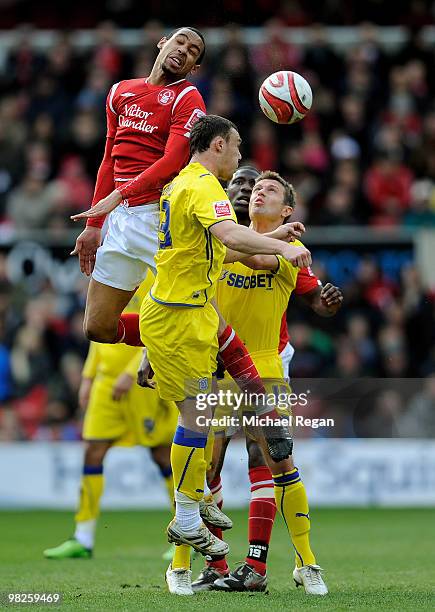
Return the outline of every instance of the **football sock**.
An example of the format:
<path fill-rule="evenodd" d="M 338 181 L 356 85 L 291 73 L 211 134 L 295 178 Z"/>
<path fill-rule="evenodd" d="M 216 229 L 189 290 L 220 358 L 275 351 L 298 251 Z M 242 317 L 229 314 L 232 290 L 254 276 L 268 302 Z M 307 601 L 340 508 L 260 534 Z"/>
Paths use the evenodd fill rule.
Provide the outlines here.
<path fill-rule="evenodd" d="M 222 485 L 220 476 L 217 476 L 210 484 L 210 491 L 216 504 L 221 508 L 223 504 Z"/>
<path fill-rule="evenodd" d="M 228 372 L 236 382 L 242 391 L 247 391 L 251 393 L 265 393 L 264 387 L 258 372 L 245 346 L 231 326 L 227 326 L 218 339 L 219 343 L 219 353 L 225 367 Z"/>
<path fill-rule="evenodd" d="M 209 559 L 211 560 L 206 560 L 207 566 L 217 569 L 222 573 L 229 573 L 229 567 L 227 563 L 226 559 L 224 555 L 220 556 L 214 556 Z M 211 525 L 207 523 L 207 526 L 212 533 L 219 539 L 224 540 L 222 529 L 218 527 Z M 217 503 L 220 510 L 223 505 L 223 500 Z"/>
<path fill-rule="evenodd" d="M 274 485 L 271 473 L 267 465 L 249 469 L 249 476 L 251 484 L 251 496 L 249 508 L 249 521 L 248 525 L 249 551 L 245 561 L 254 568 L 256 572 L 264 575 L 266 571 L 267 556 L 276 512 L 276 505 L 274 495 Z"/>
<path fill-rule="evenodd" d="M 174 508 L 174 484 L 171 465 L 166 467 L 159 466 L 160 472 L 165 484 L 170 502 L 172 508 Z"/>
<path fill-rule="evenodd" d="M 88 549 L 93 549 L 95 540 L 96 519 L 92 520 L 77 522 L 75 530 L 74 537 L 81 545 Z"/>
<path fill-rule="evenodd" d="M 253 361 L 245 346 L 231 326 L 227 326 L 218 339 L 219 345 L 219 353 L 225 368 L 242 391 L 252 395 L 259 394 L 266 398 L 267 394 L 263 382 Z M 272 418 L 279 418 L 279 414 L 274 407 L 270 407 L 264 404 L 257 404 L 257 414 L 267 414 Z"/>
<path fill-rule="evenodd" d="M 222 510 L 223 502 L 221 478 L 218 475 L 210 484 L 210 490 L 214 500 L 218 507 Z M 211 561 L 207 561 L 207 565 L 214 568 L 219 570 L 223 573 L 229 573 L 229 568 L 225 556 L 220 556 L 218 557 L 213 557 Z M 222 529 L 208 524 L 209 530 L 217 537 L 222 540 L 224 539 Z"/>
<path fill-rule="evenodd" d="M 96 519 L 98 518 L 100 509 L 100 501 L 104 486 L 103 466 L 90 466 L 84 465 L 81 481 L 79 506 L 75 516 L 76 528 L 74 537 L 86 548 L 93 548 L 96 523 Z"/>
<path fill-rule="evenodd" d="M 190 560 L 191 546 L 184 544 L 176 545 L 173 558 L 171 563 L 172 569 L 190 569 Z"/>
<path fill-rule="evenodd" d="M 310 547 L 309 537 L 310 525 L 309 510 L 306 492 L 305 488 L 300 478 L 297 468 L 285 473 L 273 475 L 276 505 L 283 517 L 291 537 L 296 554 L 296 563 L 297 567 L 316 563 L 315 557 Z"/>
<path fill-rule="evenodd" d="M 201 525 L 201 519 L 199 513 L 199 500 L 203 498 L 206 467 L 206 462 L 204 458 L 204 450 L 207 438 L 204 434 L 188 430 L 178 425 L 171 449 L 171 463 L 174 481 L 176 509 L 176 520 L 182 529 L 188 531 L 195 531 Z"/>
<path fill-rule="evenodd" d="M 123 313 L 118 322 L 117 337 L 116 335 L 115 343 L 123 343 L 131 346 L 142 347 L 144 346 L 141 340 L 139 322 L 139 314 L 133 313 Z"/>

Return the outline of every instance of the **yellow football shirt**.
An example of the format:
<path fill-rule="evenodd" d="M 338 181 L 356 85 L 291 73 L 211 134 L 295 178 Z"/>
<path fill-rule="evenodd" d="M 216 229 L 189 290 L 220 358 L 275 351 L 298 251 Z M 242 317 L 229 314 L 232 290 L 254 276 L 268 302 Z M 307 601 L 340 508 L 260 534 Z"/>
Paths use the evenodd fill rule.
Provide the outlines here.
<path fill-rule="evenodd" d="M 277 256 L 278 269 L 274 271 L 266 270 L 253 270 L 240 262 L 225 264 L 218 282 L 216 297 L 219 309 L 223 317 L 235 330 L 251 354 L 270 351 L 275 355 L 278 350 L 282 316 L 287 307 L 290 296 L 295 287 L 299 269 L 280 256 Z M 299 245 L 303 244 L 296 240 L 293 244 Z"/>
<path fill-rule="evenodd" d="M 91 342 L 87 358 L 84 365 L 82 375 L 88 378 L 95 378 L 96 374 L 104 376 L 117 377 L 123 372 L 127 372 L 135 376 L 141 359 L 142 353 L 141 347 L 134 347 L 123 344 L 106 344 Z M 148 270 L 147 276 L 137 290 L 124 310 L 125 313 L 139 313 L 142 301 L 149 291 L 154 281 L 154 276 L 150 270 Z"/>
<path fill-rule="evenodd" d="M 216 177 L 199 163 L 191 163 L 179 173 L 175 179 L 164 188 L 160 202 L 159 249 L 155 257 L 157 270 L 156 280 L 151 292 L 151 297 L 157 302 L 172 306 L 203 307 L 214 295 L 226 252 L 225 246 L 209 230 L 215 224 L 225 220 L 236 221 L 236 216 L 227 195 Z"/>

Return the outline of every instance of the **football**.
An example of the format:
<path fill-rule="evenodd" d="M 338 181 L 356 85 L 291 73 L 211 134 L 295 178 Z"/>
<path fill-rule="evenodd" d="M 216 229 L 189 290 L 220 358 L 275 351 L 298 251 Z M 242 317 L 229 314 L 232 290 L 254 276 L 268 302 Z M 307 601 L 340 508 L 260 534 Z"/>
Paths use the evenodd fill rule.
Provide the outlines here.
<path fill-rule="evenodd" d="M 261 109 L 266 116 L 275 123 L 284 124 L 291 124 L 303 119 L 310 109 L 312 104 L 312 93 L 309 83 L 300 75 L 291 71 L 278 71 L 267 77 L 262 84 L 259 90 L 259 101 Z"/>

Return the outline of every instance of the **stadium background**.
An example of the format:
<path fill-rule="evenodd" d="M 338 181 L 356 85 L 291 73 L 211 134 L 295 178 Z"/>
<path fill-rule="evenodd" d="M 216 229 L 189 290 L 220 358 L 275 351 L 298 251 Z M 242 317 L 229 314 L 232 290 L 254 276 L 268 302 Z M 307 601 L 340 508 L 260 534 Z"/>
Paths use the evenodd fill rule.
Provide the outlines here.
<path fill-rule="evenodd" d="M 433 506 L 435 502 L 435 356 L 434 347 L 435 107 L 434 103 L 435 3 L 429 0 L 379 1 L 222 0 L 202 6 L 165 1 L 114 0 L 64 3 L 2 0 L 0 16 L 0 507 L 1 544 L 0 569 L 2 589 L 64 592 L 64 604 L 54 609 L 91 610 L 120 609 L 188 610 L 211 609 L 244 610 L 297 609 L 433 609 Z M 203 28 L 208 42 L 207 58 L 196 80 L 210 111 L 228 116 L 241 127 L 244 160 L 282 172 L 298 188 L 297 216 L 310 228 L 306 236 L 320 278 L 340 284 L 346 297 L 342 313 L 333 320 L 316 319 L 296 301 L 288 309 L 289 328 L 296 351 L 291 372 L 296 384 L 330 385 L 329 400 L 312 403 L 311 416 L 335 416 L 337 428 L 300 431 L 297 442 L 297 460 L 307 485 L 313 520 L 313 542 L 331 591 L 326 601 L 312 602 L 290 584 L 288 538 L 281 520 L 276 519 L 269 557 L 270 595 L 249 597 L 213 593 L 185 603 L 164 593 L 164 530 L 169 515 L 159 477 L 145 449 L 110 451 L 106 468 L 105 509 L 97 532 L 97 551 L 93 561 L 52 563 L 42 558 L 42 550 L 63 541 L 71 531 L 82 458 L 77 391 L 87 346 L 81 330 L 87 282 L 69 254 L 79 229 L 68 222 L 69 215 L 88 206 L 103 148 L 105 130 L 104 101 L 111 82 L 148 73 L 160 35 L 182 22 Z M 280 68 L 295 69 L 308 79 L 314 90 L 314 109 L 300 125 L 276 127 L 260 114 L 255 96 L 262 77 Z M 244 444 L 232 442 L 223 476 L 224 496 L 235 523 L 229 535 L 231 566 L 246 553 L 246 508 L 249 492 Z M 193 566 L 196 575 L 202 567 L 199 559 Z"/>
<path fill-rule="evenodd" d="M 341 286 L 345 296 L 344 308 L 335 319 L 317 319 L 294 299 L 288 310 L 289 332 L 296 351 L 291 367 L 291 377 L 305 381 L 328 378 L 335 385 L 356 381 L 350 403 L 327 400 L 312 404 L 310 416 L 335 416 L 335 429 L 302 430 L 299 454 L 315 504 L 429 505 L 434 499 L 435 368 L 434 251 L 435 203 L 435 116 L 433 66 L 435 55 L 435 4 L 421 0 L 395 2 L 393 12 L 388 2 L 299 2 L 295 0 L 269 2 L 221 1 L 204 16 L 187 7 L 182 16 L 174 2 L 150 2 L 145 9 L 133 0 L 88 3 L 76 2 L 62 10 L 48 2 L 3 2 L 0 24 L 0 274 L 0 456 L 11 468 L 2 476 L 1 506 L 74 507 L 81 458 L 80 431 L 82 416 L 76 404 L 81 368 L 88 349 L 81 328 L 87 283 L 69 253 L 80 229 L 69 221 L 69 214 L 87 209 L 104 146 L 105 128 L 104 102 L 109 86 L 118 79 L 147 75 L 156 53 L 155 42 L 181 21 L 203 28 L 208 42 L 206 58 L 194 82 L 203 94 L 209 112 L 227 116 L 241 128 L 244 161 L 279 171 L 297 187 L 298 199 L 294 217 L 308 226 L 305 242 L 312 250 L 316 274 Z M 305 120 L 294 126 L 275 126 L 262 115 L 257 104 L 257 87 L 270 72 L 288 67 L 306 76 L 314 92 L 314 108 Z M 139 449 L 132 455 L 115 456 L 105 504 L 110 507 L 160 506 L 165 502 L 162 490 L 150 495 L 148 485 L 158 480 L 144 453 Z M 249 497 L 242 446 L 235 444 L 227 468 L 229 505 L 244 505 Z M 406 472 L 410 464 L 419 465 L 418 478 Z M 343 456 L 340 466 L 326 458 Z M 361 377 L 375 386 L 369 393 Z M 354 468 L 339 471 L 345 461 Z M 373 473 L 384 474 L 373 483 Z"/>

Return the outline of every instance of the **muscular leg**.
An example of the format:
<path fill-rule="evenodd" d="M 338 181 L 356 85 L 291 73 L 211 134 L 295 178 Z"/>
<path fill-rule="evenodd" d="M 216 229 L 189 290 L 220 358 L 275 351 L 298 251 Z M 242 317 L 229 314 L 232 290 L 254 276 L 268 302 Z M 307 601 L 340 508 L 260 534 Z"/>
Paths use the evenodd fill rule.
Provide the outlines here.
<path fill-rule="evenodd" d="M 211 465 L 209 467 L 207 471 L 207 482 L 209 487 L 211 487 L 213 481 L 214 481 L 220 477 L 227 448 L 230 441 L 232 437 L 219 436 L 215 436 L 213 450 Z"/>
<path fill-rule="evenodd" d="M 101 283 L 91 278 L 88 290 L 84 320 L 84 331 L 87 339 L 102 343 L 111 343 L 116 342 L 117 338 L 118 324 L 122 312 L 135 292 L 117 289 Z"/>
<path fill-rule="evenodd" d="M 96 525 L 96 522 L 100 512 L 100 501 L 104 487 L 103 464 L 104 459 L 107 453 L 114 441 L 110 440 L 93 440 L 85 442 L 85 450 L 83 472 L 81 482 L 79 508 L 75 516 L 76 527 L 75 534 L 75 538 L 84 546 L 89 549 L 93 549 Z"/>
<path fill-rule="evenodd" d="M 102 466 L 105 456 L 115 441 L 113 440 L 89 440 L 85 442 L 85 446 L 84 465 L 96 467 L 97 466 Z"/>
<path fill-rule="evenodd" d="M 182 528 L 193 532 L 201 525 L 199 510 L 199 501 L 203 498 L 206 472 L 205 449 L 208 431 L 208 427 L 199 427 L 196 421 L 198 413 L 193 399 L 176 402 L 180 413 L 179 422 L 171 449 L 171 463 L 174 480 L 176 511 L 176 519 Z M 206 418 L 210 418 L 210 411 L 206 410 L 200 413 Z"/>
<path fill-rule="evenodd" d="M 171 448 L 168 446 L 159 446 L 150 448 L 151 455 L 154 461 L 159 468 L 161 475 L 164 480 L 171 506 L 174 507 L 174 485 L 173 481 L 170 454 Z"/>
<path fill-rule="evenodd" d="M 252 567 L 258 574 L 265 575 L 268 551 L 276 512 L 276 507 L 272 475 L 265 462 L 262 450 L 256 441 L 246 436 L 246 446 L 248 454 L 249 477 L 251 485 L 251 494 L 249 506 L 248 535 L 249 547 L 245 562 Z"/>
<path fill-rule="evenodd" d="M 114 441 L 108 440 L 85 441 L 85 451 L 80 489 L 80 495 L 79 506 L 75 518 L 76 527 L 74 537 L 54 548 L 44 550 L 44 557 L 51 559 L 78 558 L 90 558 L 94 544 L 96 524 L 100 509 L 100 499 L 104 488 L 103 463 L 106 454 Z"/>
<path fill-rule="evenodd" d="M 296 565 L 300 567 L 317 563 L 311 549 L 309 540 L 310 522 L 308 502 L 304 485 L 295 466 L 291 456 L 279 462 L 274 462 L 269 455 L 268 446 L 264 439 L 260 439 L 259 443 L 263 452 L 265 460 L 273 476 L 276 506 L 283 517 L 292 540 L 296 555 Z"/>
<path fill-rule="evenodd" d="M 221 510 L 223 503 L 221 488 L 221 482 L 220 477 L 226 453 L 231 437 L 219 436 L 215 436 L 211 464 L 207 471 L 207 483 L 213 495 L 213 490 L 218 490 L 218 499 L 214 499 Z M 214 557 L 206 561 L 207 566 L 219 571 L 220 574 L 225 575 L 230 571 L 224 554 L 218 557 Z M 208 525 L 208 527 L 213 534 L 220 539 L 224 539 L 222 529 L 216 526 Z"/>

